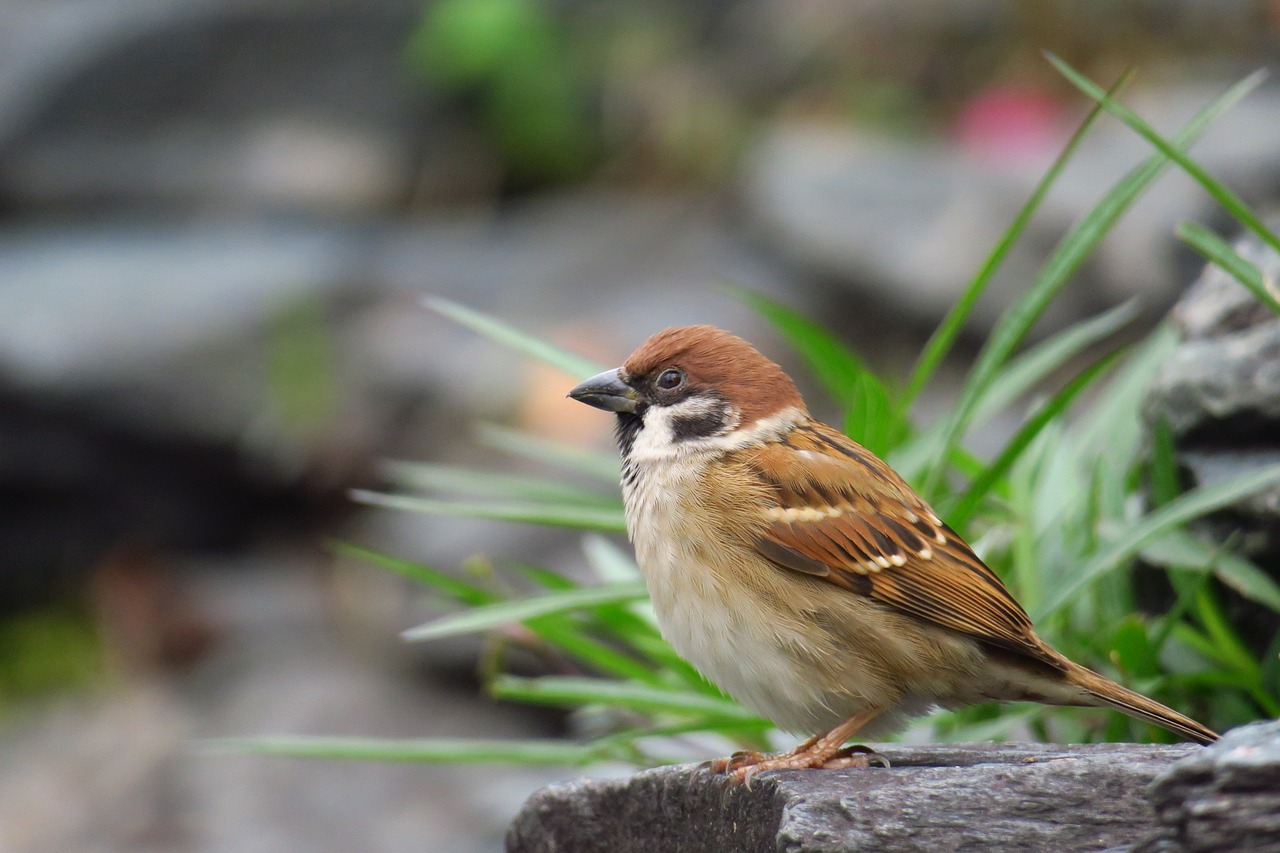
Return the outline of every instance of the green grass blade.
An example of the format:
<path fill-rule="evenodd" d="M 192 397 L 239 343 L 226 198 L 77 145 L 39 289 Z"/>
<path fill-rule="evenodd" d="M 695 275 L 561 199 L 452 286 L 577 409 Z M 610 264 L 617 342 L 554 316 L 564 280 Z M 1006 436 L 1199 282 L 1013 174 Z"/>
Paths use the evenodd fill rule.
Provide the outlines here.
<path fill-rule="evenodd" d="M 526 622 L 529 629 L 542 640 L 562 653 L 592 668 L 600 674 L 656 686 L 664 682 L 663 674 L 613 647 L 588 636 L 575 625 L 554 614 L 550 617 L 538 618 Z"/>
<path fill-rule="evenodd" d="M 1226 210 L 1242 224 L 1275 250 L 1280 253 L 1280 240 L 1244 202 L 1239 196 L 1213 177 L 1184 151 L 1185 145 L 1166 139 L 1138 115 L 1119 103 L 1057 56 L 1047 52 L 1047 60 L 1075 86 L 1145 139 L 1166 157 L 1175 163 L 1198 183 Z M 1260 69 L 1233 86 L 1223 98 L 1233 104 L 1259 85 L 1267 76 L 1265 69 Z"/>
<path fill-rule="evenodd" d="M 401 495 L 392 495 L 362 490 L 352 490 L 351 497 L 357 502 L 380 507 L 427 514 L 461 517 L 468 517 L 615 533 L 626 532 L 622 506 L 591 506 L 575 504 L 474 502 L 445 501 Z"/>
<path fill-rule="evenodd" d="M 1036 617 L 1036 621 L 1052 616 L 1078 597 L 1084 589 L 1136 553 L 1156 536 L 1204 515 L 1222 508 L 1280 481 L 1280 464 L 1238 475 L 1218 483 L 1199 486 L 1186 492 L 1173 501 L 1146 516 L 1125 530 L 1122 536 L 1104 547 L 1066 583 L 1048 597 Z"/>
<path fill-rule="evenodd" d="M 1280 292 L 1274 282 L 1268 282 L 1256 265 L 1244 258 L 1215 233 L 1193 222 L 1182 222 L 1177 229 L 1177 236 L 1210 262 L 1227 272 L 1275 314 L 1280 317 Z"/>
<path fill-rule="evenodd" d="M 422 641 L 457 635 L 487 631 L 546 615 L 646 599 L 647 592 L 642 582 L 566 590 L 514 600 L 493 603 L 446 616 L 403 632 L 401 636 L 407 641 Z"/>
<path fill-rule="evenodd" d="M 662 654 L 676 655 L 661 639 L 652 610 L 651 602 L 647 599 L 640 601 L 636 601 L 621 605 L 602 606 L 590 612 L 590 618 L 601 627 L 633 648 L 639 653 L 654 659 L 647 645 L 652 640 L 663 649 Z M 635 581 L 610 582 L 611 586 L 635 583 Z"/>
<path fill-rule="evenodd" d="M 1184 623 L 1184 618 L 1203 587 L 1212 578 L 1208 573 L 1195 577 L 1185 578 L 1181 572 L 1173 571 L 1169 576 L 1178 595 L 1171 606 L 1154 624 L 1151 641 L 1157 662 L 1161 652 L 1177 627 Z M 1145 546 L 1141 553 L 1146 560 L 1148 552 Z M 1183 533 L 1183 531 L 1174 531 L 1174 533 Z"/>
<path fill-rule="evenodd" d="M 852 404 L 846 409 L 844 421 L 844 432 L 858 441 L 878 456 L 885 456 L 901 445 L 909 437 L 911 428 L 909 423 L 894 404 L 887 388 L 873 373 L 865 372 L 857 377 L 856 385 L 857 391 Z"/>
<path fill-rule="evenodd" d="M 524 333 L 505 323 L 483 313 L 443 298 L 431 296 L 423 298 L 423 304 L 440 314 L 502 345 L 552 366 L 577 379 L 584 379 L 602 371 L 604 367 L 595 361 L 570 352 L 534 336 Z"/>
<path fill-rule="evenodd" d="M 516 562 L 509 564 L 510 570 L 519 574 L 543 589 L 555 591 L 581 588 L 581 584 L 572 578 L 560 572 L 540 566 Z"/>
<path fill-rule="evenodd" d="M 1048 376 L 1085 350 L 1110 337 L 1132 321 L 1138 315 L 1138 300 L 1131 299 L 1096 316 L 1074 324 L 1012 358 L 1000 371 L 974 408 L 971 429 L 980 426 L 1033 389 Z M 898 450 L 888 461 L 910 482 L 916 482 L 941 451 L 946 423 L 944 419 L 918 435 Z"/>
<path fill-rule="evenodd" d="M 1025 230 L 1027 225 L 1102 110 L 1100 105 L 1095 104 L 1046 172 L 960 297 L 931 336 L 920 356 L 899 400 L 899 412 L 903 417 L 933 375 L 958 338 L 974 307 L 1010 250 Z M 1111 87 L 1110 94 L 1117 93 L 1129 77 L 1127 72 Z"/>
<path fill-rule="evenodd" d="M 1155 679 L 1161 674 L 1156 648 L 1152 642 L 1145 621 L 1134 613 L 1121 621 L 1109 638 L 1109 643 L 1112 660 L 1118 668 L 1132 679 Z"/>
<path fill-rule="evenodd" d="M 681 681 L 685 689 L 716 696 L 720 695 L 719 690 L 705 680 L 687 661 L 683 660 L 667 642 L 660 637 L 655 627 L 651 634 L 628 637 L 628 641 L 639 653 L 643 654 L 657 666 L 670 673 Z"/>
<path fill-rule="evenodd" d="M 1098 315 L 1072 325 L 1010 359 L 994 379 L 986 392 L 975 406 L 973 425 L 981 424 L 1030 391 L 1081 353 L 1107 339 L 1131 323 L 1139 315 L 1139 301 L 1134 297 Z"/>
<path fill-rule="evenodd" d="M 584 538 L 583 545 L 584 554 L 588 563 L 595 572 L 599 580 L 604 583 L 637 581 L 641 576 L 639 570 L 633 558 L 610 540 L 600 535 L 593 534 Z"/>
<path fill-rule="evenodd" d="M 546 439 L 517 430 L 491 424 L 483 424 L 478 429 L 479 440 L 487 446 L 500 451 L 609 482 L 616 486 L 620 479 L 620 466 L 617 455 L 613 453 L 603 453 Z"/>
<path fill-rule="evenodd" d="M 954 411 L 947 421 L 940 455 L 926 476 L 925 491 L 934 493 L 946 470 L 946 460 L 967 431 L 977 403 L 998 374 L 999 370 L 1078 267 L 1138 197 L 1169 165 L 1169 157 L 1158 151 L 1123 178 L 1064 236 L 1028 291 L 1000 319 L 970 372 Z M 1173 139 L 1179 148 L 1190 145 L 1215 117 L 1239 100 L 1249 89 L 1239 84 L 1195 116 Z"/>
<path fill-rule="evenodd" d="M 1165 321 L 1133 347 L 1130 355 L 1112 377 L 1073 429 L 1076 452 L 1085 468 L 1095 464 L 1089 459 L 1100 460 L 1104 471 L 1118 472 L 1128 470 L 1144 439 L 1144 428 L 1135 406 L 1135 401 L 1143 399 L 1156 374 L 1178 346 L 1179 336 L 1171 323 Z"/>
<path fill-rule="evenodd" d="M 602 744 L 629 744 L 648 739 L 677 737 L 681 735 L 711 733 L 732 738 L 750 737 L 757 749 L 768 749 L 768 741 L 764 736 L 776 728 L 771 722 L 761 719 L 718 719 L 697 718 L 669 724 L 636 726 L 600 737 L 596 742 Z"/>
<path fill-rule="evenodd" d="M 1217 597 L 1210 588 L 1202 588 L 1197 595 L 1196 613 L 1206 633 L 1211 640 L 1219 656 L 1229 667 L 1242 675 L 1251 683 L 1256 685 L 1260 672 L 1259 664 L 1242 640 L 1228 623 L 1217 602 Z"/>
<path fill-rule="evenodd" d="M 206 740 L 196 746 L 205 754 L 248 754 L 313 759 L 333 759 L 390 762 L 446 763 L 585 764 L 607 757 L 599 747 L 560 740 L 482 740 L 439 738 L 407 739 L 313 736 L 273 736 Z"/>
<path fill-rule="evenodd" d="M 1280 613 L 1280 584 L 1250 561 L 1230 553 L 1224 553 L 1216 556 L 1211 563 L 1213 574 L 1224 586 L 1234 590 L 1244 597 L 1270 608 L 1272 612 Z"/>
<path fill-rule="evenodd" d="M 417 491 L 447 491 L 475 497 L 496 498 L 522 501 L 575 503 L 593 505 L 617 503 L 617 496 L 593 492 L 570 484 L 545 477 L 507 475 L 449 465 L 389 460 L 379 464 L 379 471 L 397 487 Z"/>
<path fill-rule="evenodd" d="M 948 523 L 954 527 L 963 528 L 980 502 L 1021 456 L 1026 449 L 1048 424 L 1060 416 L 1081 392 L 1088 388 L 1114 364 L 1120 353 L 1109 354 L 1088 367 L 1039 408 L 1022 426 L 1006 445 L 996 459 L 981 472 L 954 508 L 947 513 Z"/>
<path fill-rule="evenodd" d="M 463 582 L 444 572 L 422 564 L 394 557 L 350 543 L 335 540 L 328 544 L 334 553 L 372 564 L 400 575 L 412 581 L 438 589 L 461 603 L 472 606 L 491 603 L 499 597 L 492 591 Z"/>
<path fill-rule="evenodd" d="M 1149 427 L 1150 461 L 1148 467 L 1151 501 L 1154 506 L 1161 506 L 1175 499 L 1182 491 L 1181 487 L 1173 433 L 1166 419 L 1162 417 Z"/>
<path fill-rule="evenodd" d="M 799 353 L 824 388 L 842 409 L 846 409 L 855 403 L 858 397 L 857 379 L 868 371 L 861 359 L 823 327 L 788 307 L 761 295 L 745 290 L 739 292 L 740 297 L 752 308 L 770 321 L 787 342 Z"/>
<path fill-rule="evenodd" d="M 1140 552 L 1144 560 L 1153 564 L 1212 573 L 1224 584 L 1244 597 L 1263 605 L 1280 614 L 1280 584 L 1249 560 L 1216 547 L 1183 530 L 1173 530 L 1162 535 L 1143 546 Z"/>
<path fill-rule="evenodd" d="M 495 679 L 490 692 L 497 698 L 568 707 L 596 704 L 650 713 L 656 712 L 701 715 L 726 720 L 756 720 L 756 717 L 731 700 L 701 693 L 667 690 L 644 685 L 599 679 L 551 676 L 536 678 L 526 678 L 504 675 Z"/>
<path fill-rule="evenodd" d="M 771 322 L 779 332 L 802 357 L 826 390 L 845 414 L 844 431 L 869 448 L 874 453 L 883 456 L 902 442 L 910 432 L 910 425 L 887 386 L 869 370 L 857 355 L 822 326 L 787 307 L 766 297 L 747 291 L 739 291 L 741 298 L 751 307 Z"/>

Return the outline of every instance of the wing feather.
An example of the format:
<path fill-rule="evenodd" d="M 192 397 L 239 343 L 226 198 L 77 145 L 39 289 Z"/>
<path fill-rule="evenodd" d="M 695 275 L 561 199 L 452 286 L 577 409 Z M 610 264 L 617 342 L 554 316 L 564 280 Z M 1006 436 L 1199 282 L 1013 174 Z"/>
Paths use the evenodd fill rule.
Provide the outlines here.
<path fill-rule="evenodd" d="M 782 569 L 817 576 L 907 614 L 1062 668 L 1061 661 L 1035 635 L 1029 618 L 995 574 L 953 533 L 894 471 L 856 442 L 821 424 L 811 423 L 797 427 L 781 442 L 752 449 L 751 467 L 771 489 L 767 520 L 756 546 L 760 553 Z"/>

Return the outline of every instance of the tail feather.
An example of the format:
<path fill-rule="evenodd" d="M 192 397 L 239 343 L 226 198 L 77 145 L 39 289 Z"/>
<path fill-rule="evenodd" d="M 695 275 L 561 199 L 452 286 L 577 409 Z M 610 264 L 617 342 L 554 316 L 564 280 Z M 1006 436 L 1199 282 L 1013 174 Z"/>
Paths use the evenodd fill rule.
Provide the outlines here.
<path fill-rule="evenodd" d="M 1068 677 L 1082 688 L 1102 705 L 1109 706 L 1130 716 L 1157 725 L 1186 738 L 1202 744 L 1210 744 L 1218 740 L 1219 734 L 1190 718 L 1173 710 L 1154 700 L 1120 685 L 1082 666 L 1072 663 L 1068 671 Z"/>

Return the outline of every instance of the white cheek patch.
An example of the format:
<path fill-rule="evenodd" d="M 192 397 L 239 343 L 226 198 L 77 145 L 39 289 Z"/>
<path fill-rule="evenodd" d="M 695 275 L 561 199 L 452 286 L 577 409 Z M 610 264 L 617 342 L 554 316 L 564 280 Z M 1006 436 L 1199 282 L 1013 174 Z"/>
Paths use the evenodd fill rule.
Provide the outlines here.
<path fill-rule="evenodd" d="M 703 442 L 717 438 L 736 427 L 739 421 L 738 414 L 721 399 L 705 396 L 693 396 L 669 406 L 651 405 L 643 414 L 643 425 L 632 448 L 631 457 L 636 459 L 651 458 L 666 458 L 683 455 Z M 682 434 L 687 429 L 686 424 L 709 420 L 715 422 L 717 431 L 713 436 L 692 438 Z"/>
<path fill-rule="evenodd" d="M 759 420 L 740 430 L 740 416 L 736 409 L 730 408 L 727 424 L 719 433 L 708 437 L 678 440 L 675 435 L 678 419 L 694 418 L 712 413 L 725 404 L 713 398 L 690 398 L 674 406 L 651 406 L 643 415 L 643 426 L 639 432 L 628 456 L 629 461 L 635 462 L 677 459 L 700 453 L 718 454 L 738 449 L 760 441 L 767 441 L 783 435 L 806 417 L 806 413 L 798 408 L 787 408 L 776 414 Z"/>

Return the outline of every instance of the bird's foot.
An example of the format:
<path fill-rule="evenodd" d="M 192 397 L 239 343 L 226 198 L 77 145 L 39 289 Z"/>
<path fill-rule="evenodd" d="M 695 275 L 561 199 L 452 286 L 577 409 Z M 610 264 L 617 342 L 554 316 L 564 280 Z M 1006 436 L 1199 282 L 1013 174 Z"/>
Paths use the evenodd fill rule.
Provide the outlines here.
<path fill-rule="evenodd" d="M 767 760 L 768 756 L 762 753 L 754 751 L 738 751 L 727 757 L 705 761 L 699 765 L 699 769 L 706 770 L 717 774 L 731 772 Z"/>
<path fill-rule="evenodd" d="M 753 751 L 744 751 L 735 753 L 729 757 L 706 762 L 700 766 L 715 773 L 727 773 L 731 784 L 749 786 L 753 778 L 761 773 L 773 770 L 867 768 L 874 767 L 889 768 L 889 760 L 868 747 L 860 745 L 849 746 L 842 749 L 818 742 L 802 744 L 794 750 L 769 756 Z"/>

